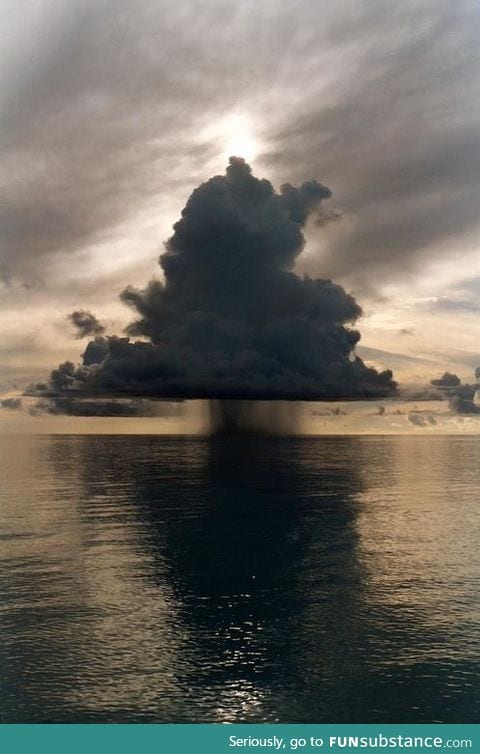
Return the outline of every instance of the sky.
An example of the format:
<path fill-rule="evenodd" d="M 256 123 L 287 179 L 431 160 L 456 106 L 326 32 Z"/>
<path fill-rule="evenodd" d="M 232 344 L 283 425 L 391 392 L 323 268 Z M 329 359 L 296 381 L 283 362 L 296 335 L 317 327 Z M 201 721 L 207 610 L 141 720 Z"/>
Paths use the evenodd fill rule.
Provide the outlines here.
<path fill-rule="evenodd" d="M 47 416 L 28 399 L 14 403 L 31 382 L 45 381 L 53 368 L 68 359 L 78 364 L 87 344 L 71 312 L 92 312 L 107 333 L 121 336 L 132 320 L 132 310 L 118 295 L 127 288 L 143 290 L 150 279 L 165 280 L 158 259 L 193 189 L 225 171 L 231 153 L 246 159 L 256 177 L 270 180 L 277 197 L 286 182 L 296 187 L 315 180 L 332 192 L 300 226 L 306 243 L 294 260 L 293 273 L 334 281 L 353 297 L 363 312 L 354 325 L 362 335 L 355 352 L 378 372 L 390 368 L 401 387 L 421 386 L 448 370 L 469 383 L 479 362 L 480 301 L 479 206 L 480 183 L 480 49 L 478 45 L 479 4 L 471 0 L 426 0 L 398 3 L 387 0 L 321 2 L 317 0 L 176 2 L 109 0 L 30 0 L 28 5 L 2 0 L 0 133 L 2 197 L 0 212 L 0 427 L 32 431 L 84 431 L 116 426 L 121 432 L 156 426 L 178 429 L 188 424 L 179 404 L 151 403 L 148 417 L 109 417 Z M 476 431 L 478 418 L 450 416 L 447 402 L 432 407 L 434 424 L 407 418 L 425 407 L 407 404 L 374 415 L 368 406 L 348 404 L 344 419 L 307 404 L 308 425 L 319 431 L 380 431 L 438 431 L 438 425 L 457 431 Z M 201 409 L 188 407 L 190 426 L 202 426 Z"/>

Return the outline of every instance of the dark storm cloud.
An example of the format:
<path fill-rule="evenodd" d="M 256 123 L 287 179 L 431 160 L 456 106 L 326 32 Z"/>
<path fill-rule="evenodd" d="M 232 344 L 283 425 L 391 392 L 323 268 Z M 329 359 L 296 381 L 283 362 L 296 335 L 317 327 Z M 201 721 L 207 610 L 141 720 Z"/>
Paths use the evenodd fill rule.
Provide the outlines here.
<path fill-rule="evenodd" d="M 177 417 L 181 415 L 182 407 L 180 403 L 161 402 L 157 401 L 131 400 L 96 400 L 80 399 L 73 397 L 60 397 L 56 396 L 39 399 L 29 410 L 30 415 L 38 417 L 46 414 L 51 415 L 65 415 L 83 417 L 160 417 L 164 418 Z"/>
<path fill-rule="evenodd" d="M 471 385 L 467 384 L 463 384 L 457 375 L 445 372 L 441 378 L 431 380 L 431 384 L 436 387 L 441 389 L 444 396 L 448 399 L 450 407 L 456 414 L 480 414 L 480 405 L 475 403 L 475 394 L 480 388 L 480 384 Z M 480 375 L 480 370 L 476 369 L 475 374 L 476 380 Z"/>
<path fill-rule="evenodd" d="M 280 181 L 290 176 L 296 183 L 318 174 L 334 189 L 336 200 L 347 216 L 335 224 L 322 258 L 308 257 L 312 271 L 374 289 L 383 276 L 402 277 L 412 266 L 436 259 L 445 240 L 467 246 L 478 223 L 480 131 L 479 124 L 479 49 L 477 36 L 480 8 L 475 0 L 425 0 L 421 3 L 399 3 L 392 0 L 340 0 L 328 7 L 313 0 L 281 5 L 276 1 L 232 3 L 228 0 L 172 2 L 84 0 L 47 1 L 41 4 L 13 4 L 5 18 L 1 140 L 2 171 L 8 186 L 0 213 L 0 247 L 7 278 L 41 268 L 45 255 L 77 250 L 90 241 L 105 238 L 114 224 L 125 220 L 160 191 L 170 195 L 191 185 L 213 153 L 214 145 L 198 143 L 198 125 L 212 125 L 230 111 L 252 113 L 265 145 L 264 164 L 268 159 Z"/>
<path fill-rule="evenodd" d="M 71 391 L 192 398 L 276 400 L 301 400 L 380 397 L 396 392 L 391 372 L 368 368 L 353 351 L 361 335 L 350 327 L 362 312 L 353 298 L 329 280 L 300 277 L 291 271 L 305 244 L 302 229 L 309 215 L 321 213 L 321 201 L 330 195 L 330 190 L 313 180 L 295 189 L 288 183 L 277 194 L 268 180 L 254 178 L 249 167 L 241 158 L 232 158 L 224 176 L 216 176 L 196 189 L 189 199 L 160 259 L 166 282 L 152 281 L 145 290 L 129 288 L 122 293 L 123 300 L 135 309 L 138 317 L 128 328 L 130 335 L 143 337 L 140 342 L 118 337 L 97 337 L 87 345 L 80 368 L 67 361 L 51 373 L 51 389 L 60 393 Z"/>
<path fill-rule="evenodd" d="M 458 414 L 471 415 L 480 414 L 480 405 L 474 402 L 476 392 L 479 386 L 461 385 L 454 389 L 449 397 L 449 403 L 454 412 Z"/>
<path fill-rule="evenodd" d="M 7 398 L 5 399 L 0 399 L 0 407 L 5 409 L 14 410 L 20 410 L 22 407 L 22 402 L 21 398 Z"/>
<path fill-rule="evenodd" d="M 92 313 L 86 310 L 75 310 L 69 314 L 67 318 L 70 320 L 77 330 L 75 337 L 79 339 L 90 336 L 100 335 L 105 332 L 105 328 L 101 323 Z"/>
<path fill-rule="evenodd" d="M 53 390 L 56 391 L 61 392 L 70 388 L 74 382 L 76 370 L 73 362 L 68 361 L 59 365 L 57 369 L 53 370 L 50 376 L 50 384 Z"/>
<path fill-rule="evenodd" d="M 455 374 L 445 372 L 440 378 L 432 379 L 431 384 L 436 387 L 445 388 L 449 388 L 459 386 L 461 382 L 459 377 Z"/>

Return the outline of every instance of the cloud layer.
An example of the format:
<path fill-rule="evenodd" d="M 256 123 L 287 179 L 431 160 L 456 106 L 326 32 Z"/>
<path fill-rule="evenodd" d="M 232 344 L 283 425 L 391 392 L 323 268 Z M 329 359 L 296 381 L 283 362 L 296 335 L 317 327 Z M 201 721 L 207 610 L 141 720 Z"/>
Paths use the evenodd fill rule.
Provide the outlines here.
<path fill-rule="evenodd" d="M 261 158 L 275 177 L 323 174 L 348 217 L 341 231 L 334 229 L 322 256 L 310 262 L 325 274 L 375 288 L 381 271 L 396 278 L 445 251 L 445 243 L 468 247 L 478 226 L 479 174 L 475 155 L 480 152 L 480 54 L 477 37 L 480 10 L 475 0 L 426 0 L 417 4 L 380 0 L 341 0 L 328 8 L 314 0 L 304 0 L 281 8 L 275 0 L 247 0 L 234 8 L 230 0 L 166 2 L 156 8 L 148 1 L 69 0 L 34 2 L 27 8 L 6 0 L 3 56 L 1 153 L 7 190 L 1 213 L 1 275 L 6 283 L 17 274 L 41 273 L 42 259 L 54 253 L 74 252 L 92 240 L 107 236 L 112 226 L 141 208 L 155 192 L 183 190 L 219 149 L 203 132 L 221 121 L 222 113 L 240 112 L 252 116 L 262 143 Z"/>

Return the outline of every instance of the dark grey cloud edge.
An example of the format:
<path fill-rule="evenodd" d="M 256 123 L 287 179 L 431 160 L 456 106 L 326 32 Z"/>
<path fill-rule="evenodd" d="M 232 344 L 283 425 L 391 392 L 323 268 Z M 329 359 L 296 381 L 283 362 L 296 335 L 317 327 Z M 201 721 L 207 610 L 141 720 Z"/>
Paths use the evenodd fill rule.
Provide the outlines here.
<path fill-rule="evenodd" d="M 449 400 L 450 407 L 455 413 L 465 415 L 480 415 L 480 406 L 474 402 L 475 395 L 480 386 L 478 385 L 459 385 L 454 391 Z"/>
<path fill-rule="evenodd" d="M 139 399 L 130 399 L 120 400 L 116 399 L 98 400 L 94 398 L 87 399 L 70 396 L 53 396 L 43 398 L 35 402 L 29 409 L 28 413 L 32 416 L 37 417 L 45 415 L 65 415 L 79 417 L 122 417 L 127 418 L 161 417 L 165 418 L 178 417 L 182 415 L 183 408 L 181 403 L 177 403 L 162 401 L 151 401 Z"/>
<path fill-rule="evenodd" d="M 105 328 L 95 315 L 88 311 L 83 309 L 81 310 L 76 310 L 70 313 L 67 317 L 77 330 L 75 337 L 79 339 L 90 336 L 94 336 L 102 334 L 105 332 Z"/>
<path fill-rule="evenodd" d="M 431 384 L 442 391 L 444 397 L 448 400 L 450 408 L 454 413 L 464 415 L 480 415 L 480 405 L 475 402 L 475 395 L 480 389 L 480 367 L 475 368 L 475 376 L 477 383 L 472 385 L 468 384 L 462 384 L 460 378 L 455 374 L 445 372 L 440 378 L 431 380 Z"/>
<path fill-rule="evenodd" d="M 5 399 L 0 399 L 0 407 L 5 409 L 14 410 L 22 410 L 22 398 L 7 398 Z"/>
<path fill-rule="evenodd" d="M 440 378 L 432 379 L 431 384 L 436 387 L 447 388 L 456 387 L 460 385 L 461 381 L 459 377 L 455 374 L 445 372 Z"/>
<path fill-rule="evenodd" d="M 160 259 L 166 282 L 152 280 L 144 291 L 128 287 L 120 296 L 139 316 L 128 328 L 129 335 L 143 338 L 135 341 L 127 337 L 97 337 L 88 343 L 81 367 L 67 361 L 52 372 L 49 389 L 52 394 L 126 395 L 177 398 L 276 400 L 365 399 L 394 395 L 397 389 L 390 370 L 380 372 L 368 366 L 353 352 L 361 334 L 350 327 L 362 313 L 354 298 L 330 280 L 300 277 L 291 271 L 304 246 L 303 227 L 311 214 L 322 215 L 321 201 L 330 196 L 330 190 L 313 179 L 296 188 L 286 183 L 277 194 L 268 180 L 255 178 L 242 158 L 231 158 L 225 175 L 217 175 L 193 191 Z"/>

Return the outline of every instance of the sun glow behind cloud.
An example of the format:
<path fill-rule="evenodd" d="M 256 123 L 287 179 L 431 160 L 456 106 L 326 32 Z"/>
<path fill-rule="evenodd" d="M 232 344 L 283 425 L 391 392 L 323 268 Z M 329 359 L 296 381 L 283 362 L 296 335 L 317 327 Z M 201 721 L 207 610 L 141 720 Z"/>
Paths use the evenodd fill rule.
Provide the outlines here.
<path fill-rule="evenodd" d="M 260 146 L 253 121 L 249 115 L 235 113 L 227 116 L 214 125 L 210 125 L 202 134 L 202 140 L 209 142 L 216 145 L 216 150 L 221 158 L 222 169 L 231 156 L 241 157 L 251 164 L 254 161 L 260 150 Z"/>
<path fill-rule="evenodd" d="M 234 156 L 243 158 L 250 163 L 254 160 L 258 153 L 259 147 L 247 118 L 235 118 L 226 131 L 226 141 L 223 156 L 225 161 L 228 161 L 229 157 Z"/>

